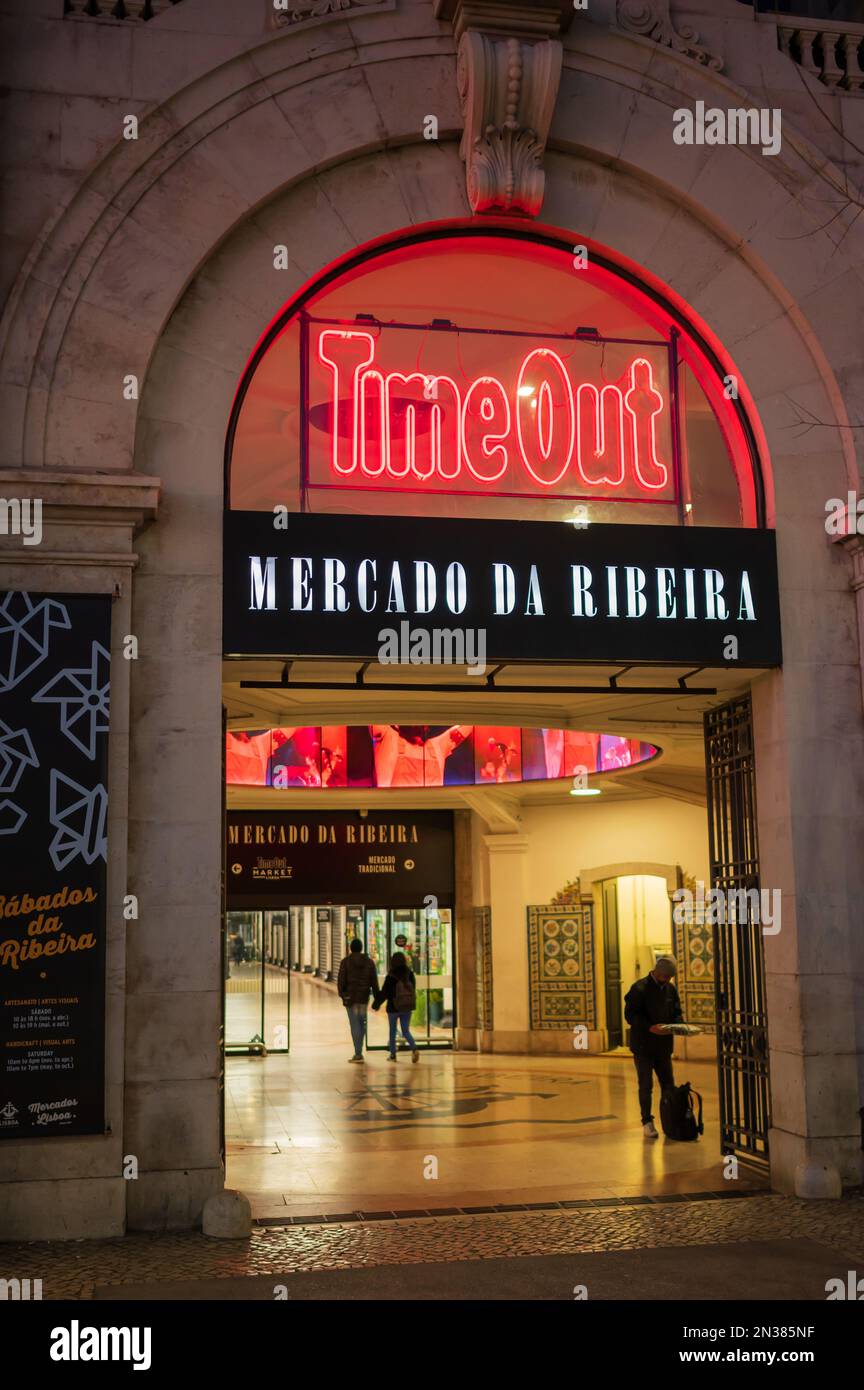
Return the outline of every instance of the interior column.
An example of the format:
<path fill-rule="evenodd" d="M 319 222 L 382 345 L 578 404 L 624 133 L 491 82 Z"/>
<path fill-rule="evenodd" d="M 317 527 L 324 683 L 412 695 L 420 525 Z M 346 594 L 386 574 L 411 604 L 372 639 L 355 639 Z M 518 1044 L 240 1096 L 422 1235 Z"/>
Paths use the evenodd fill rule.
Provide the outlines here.
<path fill-rule="evenodd" d="M 528 957 L 525 878 L 528 837 L 519 833 L 486 834 L 484 841 L 489 856 L 489 898 L 492 927 L 492 962 L 494 1005 L 494 1029 L 491 1035 L 491 1050 L 503 1052 L 523 1052 L 530 1049 Z M 485 1034 L 484 1043 L 488 1048 L 490 1035 Z"/>

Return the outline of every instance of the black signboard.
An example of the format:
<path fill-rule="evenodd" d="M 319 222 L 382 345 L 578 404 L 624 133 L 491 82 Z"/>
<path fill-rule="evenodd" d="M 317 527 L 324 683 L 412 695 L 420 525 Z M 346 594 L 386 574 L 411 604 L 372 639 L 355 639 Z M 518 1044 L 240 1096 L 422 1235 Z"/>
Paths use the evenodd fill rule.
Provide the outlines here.
<path fill-rule="evenodd" d="M 280 909 L 292 904 L 361 903 L 379 906 L 423 907 L 426 896 L 435 896 L 442 907 L 453 905 L 453 815 L 446 811 L 335 811 L 331 813 L 257 810 L 227 812 L 227 905 L 229 909 Z"/>
<path fill-rule="evenodd" d="M 111 600 L 107 597 L 7 592 L 0 595 L 0 1121 L 0 1138 L 97 1133 L 104 1130 L 104 1069 L 108 742 Z"/>
<path fill-rule="evenodd" d="M 224 530 L 224 651 L 230 655 L 330 656 L 380 660 L 401 664 L 442 661 L 470 665 L 509 660 L 769 667 L 781 664 L 775 537 L 773 532 L 730 528 L 610 525 L 391 517 L 226 512 Z"/>

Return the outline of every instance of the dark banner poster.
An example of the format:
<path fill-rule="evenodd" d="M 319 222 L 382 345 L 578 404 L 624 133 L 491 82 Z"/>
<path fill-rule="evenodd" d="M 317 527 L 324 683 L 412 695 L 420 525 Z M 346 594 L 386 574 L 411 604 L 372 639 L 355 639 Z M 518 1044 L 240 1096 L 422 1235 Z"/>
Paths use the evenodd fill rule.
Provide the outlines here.
<path fill-rule="evenodd" d="M 381 906 L 423 907 L 426 896 L 435 896 L 441 906 L 453 906 L 453 813 L 443 811 L 341 812 L 260 811 L 229 811 L 227 815 L 227 909 L 277 909 L 291 904 L 345 903 Z"/>
<path fill-rule="evenodd" d="M 103 1132 L 104 1128 L 104 1070 L 108 716 L 109 712 L 111 598 L 7 592 L 0 594 L 0 1139 Z"/>
<path fill-rule="evenodd" d="M 712 667 L 771 667 L 781 663 L 775 536 L 769 531 L 720 528 L 462 520 L 458 519 L 226 512 L 224 523 L 223 651 L 230 655 L 328 656 L 378 660 L 402 665 L 441 662 L 479 667 L 484 661 L 683 664 Z"/>

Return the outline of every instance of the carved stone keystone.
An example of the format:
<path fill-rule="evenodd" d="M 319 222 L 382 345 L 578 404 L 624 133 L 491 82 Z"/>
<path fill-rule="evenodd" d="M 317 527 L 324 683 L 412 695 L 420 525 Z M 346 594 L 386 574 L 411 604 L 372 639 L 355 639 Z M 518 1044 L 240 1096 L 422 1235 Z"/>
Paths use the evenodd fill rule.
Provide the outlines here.
<path fill-rule="evenodd" d="M 473 212 L 537 217 L 542 204 L 545 182 L 543 159 L 561 76 L 562 46 L 558 35 L 568 27 L 574 13 L 570 0 L 542 0 L 534 5 L 523 0 L 436 0 L 436 17 L 451 20 L 458 43 L 457 80 L 465 123 L 460 153 L 466 165 L 467 194 Z"/>

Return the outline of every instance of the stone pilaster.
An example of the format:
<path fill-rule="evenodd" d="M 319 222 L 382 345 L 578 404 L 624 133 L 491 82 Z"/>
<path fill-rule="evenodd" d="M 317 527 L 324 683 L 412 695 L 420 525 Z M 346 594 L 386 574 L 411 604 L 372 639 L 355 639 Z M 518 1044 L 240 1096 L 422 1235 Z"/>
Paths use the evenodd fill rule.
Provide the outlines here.
<path fill-rule="evenodd" d="M 128 884 L 131 693 L 137 663 L 124 659 L 124 637 L 132 632 L 132 574 L 138 561 L 135 537 L 140 527 L 157 512 L 159 479 L 132 473 L 79 473 L 40 468 L 0 470 L 0 497 L 41 502 L 43 531 L 39 543 L 24 545 L 18 536 L 0 536 L 0 589 L 58 594 L 103 594 L 112 595 L 110 728 L 108 752 L 108 827 L 105 1036 L 106 1133 L 49 1140 L 6 1140 L 0 1148 L 0 1229 L 6 1239 L 73 1239 L 123 1235 L 126 1225 L 128 1196 L 135 1183 L 123 1179 L 124 1156 L 130 1152 L 125 1124 L 126 977 L 131 939 L 146 928 L 142 922 L 124 920 L 122 907 Z"/>
<path fill-rule="evenodd" d="M 528 1049 L 530 1035 L 525 870 L 529 838 L 519 833 L 486 834 L 484 842 L 489 858 L 489 904 L 491 909 L 494 1006 L 494 1030 L 479 1036 L 482 1050 L 522 1052 Z"/>

